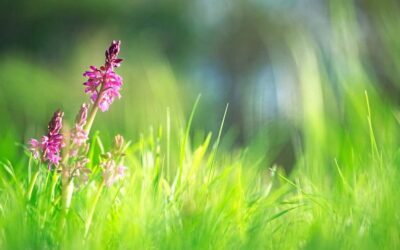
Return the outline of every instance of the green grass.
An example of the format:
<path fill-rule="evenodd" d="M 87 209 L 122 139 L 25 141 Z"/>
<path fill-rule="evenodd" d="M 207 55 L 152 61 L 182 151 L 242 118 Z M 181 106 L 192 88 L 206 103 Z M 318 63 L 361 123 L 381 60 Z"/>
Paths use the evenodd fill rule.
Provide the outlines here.
<path fill-rule="evenodd" d="M 109 149 L 109 137 L 103 143 L 98 132 L 91 135 L 90 168 L 93 172 L 87 185 L 75 190 L 64 227 L 60 226 L 64 220 L 61 205 L 61 182 L 58 173 L 48 171 L 46 166 L 37 166 L 16 142 L 19 138 L 11 126 L 1 143 L 3 155 L 0 171 L 0 249 L 210 249 L 397 249 L 400 245 L 400 225 L 398 181 L 400 176 L 400 165 L 398 108 L 380 95 L 368 81 L 369 76 L 364 73 L 342 78 L 337 87 L 340 98 L 335 97 L 335 93 L 323 69 L 316 65 L 316 54 L 306 50 L 302 56 L 302 95 L 303 104 L 300 122 L 296 127 L 302 135 L 302 143 L 297 144 L 295 168 L 289 176 L 278 166 L 273 166 L 263 148 L 256 143 L 240 149 L 226 146 L 233 139 L 224 135 L 223 121 L 230 113 L 228 106 L 219 113 L 221 127 L 212 134 L 199 133 L 192 123 L 197 111 L 203 107 L 198 98 L 185 126 L 180 126 L 170 108 L 166 108 L 163 122 L 136 136 L 127 152 L 128 176 L 112 188 L 100 189 L 99 154 Z M 31 185 L 34 173 L 40 169 L 35 185 Z M 276 137 L 270 134 L 265 140 L 273 141 Z M 93 210 L 93 219 L 88 227 L 88 222 Z"/>
<path fill-rule="evenodd" d="M 265 160 L 255 161 L 249 155 L 252 148 L 231 150 L 219 149 L 222 127 L 217 135 L 207 134 L 199 145 L 193 145 L 190 139 L 192 113 L 180 141 L 171 141 L 170 116 L 163 125 L 144 134 L 129 147 L 127 154 L 128 176 L 115 186 L 101 190 L 92 223 L 85 237 L 85 228 L 90 211 L 99 188 L 98 181 L 101 177 L 98 165 L 100 152 L 108 149 L 101 141 L 98 132 L 91 136 L 91 166 L 93 172 L 89 184 L 75 191 L 65 228 L 61 227 L 62 213 L 60 205 L 60 181 L 56 172 L 48 172 L 46 166 L 38 166 L 27 156 L 16 166 L 6 161 L 2 162 L 0 190 L 0 249 L 40 249 L 53 248 L 76 249 L 210 249 L 397 249 L 400 244 L 398 235 L 400 225 L 398 184 L 400 156 L 395 138 L 399 135 L 398 123 L 391 110 L 376 96 L 360 90 L 345 98 L 347 107 L 338 121 L 323 122 L 321 117 L 319 125 L 322 132 L 304 130 L 304 147 L 299 150 L 295 171 L 288 177 L 279 167 L 265 166 Z M 30 181 L 38 167 L 40 171 L 30 199 L 27 195 Z M 340 127 L 346 121 L 346 127 Z M 361 107 L 360 114 L 356 110 Z"/>

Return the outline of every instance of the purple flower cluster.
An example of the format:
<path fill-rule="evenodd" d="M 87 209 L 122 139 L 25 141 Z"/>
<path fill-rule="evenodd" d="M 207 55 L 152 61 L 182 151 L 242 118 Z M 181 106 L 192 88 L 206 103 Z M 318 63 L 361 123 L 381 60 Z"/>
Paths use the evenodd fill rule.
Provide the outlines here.
<path fill-rule="evenodd" d="M 47 162 L 50 169 L 53 165 L 57 166 L 61 160 L 60 153 L 61 148 L 64 146 L 62 133 L 60 133 L 62 126 L 62 120 L 64 113 L 59 110 L 57 110 L 50 121 L 48 127 L 48 134 L 42 137 L 40 141 L 33 139 L 30 140 L 30 149 L 32 152 L 35 159 L 40 159 L 44 162 Z"/>
<path fill-rule="evenodd" d="M 57 109 L 48 125 L 48 132 L 38 140 L 32 138 L 29 142 L 29 148 L 32 153 L 33 157 L 43 163 L 47 163 L 50 170 L 54 165 L 62 177 L 62 186 L 63 208 L 67 210 L 70 205 L 72 194 L 70 187 L 74 185 L 74 181 L 78 186 L 88 182 L 91 170 L 87 168 L 89 147 L 88 136 L 98 109 L 106 111 L 116 98 L 121 98 L 120 91 L 123 84 L 123 79 L 113 70 L 121 65 L 122 59 L 118 58 L 120 50 L 120 41 L 113 41 L 105 53 L 105 64 L 99 68 L 92 66 L 83 75 L 87 77 L 85 92 L 90 94 L 91 100 L 94 104 L 89 108 L 89 104 L 83 103 L 76 117 L 74 126 L 69 130 L 61 132 L 64 113 Z M 124 177 L 126 168 L 123 164 L 124 156 L 124 152 L 130 144 L 125 142 L 122 136 L 118 135 L 115 139 L 114 147 L 106 155 L 100 162 L 100 167 L 102 168 L 103 184 L 109 187 L 114 183 Z M 61 158 L 61 150 L 64 146 L 65 148 Z"/>
<path fill-rule="evenodd" d="M 114 68 L 119 67 L 123 59 L 117 58 L 120 51 L 120 41 L 113 41 L 109 48 L 105 53 L 105 64 L 99 68 L 94 66 L 90 66 L 90 70 L 86 72 L 82 75 L 88 78 L 84 85 L 86 86 L 85 93 L 90 93 L 92 102 L 100 108 L 104 112 L 108 110 L 115 98 L 121 98 L 120 92 L 123 82 L 122 77 L 115 73 Z"/>

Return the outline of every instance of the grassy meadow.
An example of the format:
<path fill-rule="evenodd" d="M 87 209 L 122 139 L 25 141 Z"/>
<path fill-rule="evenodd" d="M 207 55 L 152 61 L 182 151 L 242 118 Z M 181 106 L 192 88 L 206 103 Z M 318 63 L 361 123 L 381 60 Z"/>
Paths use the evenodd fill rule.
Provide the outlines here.
<path fill-rule="evenodd" d="M 85 37 L 86 43 L 72 47 L 67 56 L 57 65 L 12 51 L 1 56 L 0 67 L 0 249 L 400 249 L 400 194 L 399 190 L 400 168 L 400 110 L 397 102 L 380 88 L 380 80 L 375 73 L 373 66 L 364 60 L 365 45 L 351 4 L 341 1 L 339 5 L 331 1 L 331 43 L 321 47 L 306 30 L 299 29 L 284 40 L 292 71 L 298 84 L 295 94 L 299 102 L 288 129 L 283 132 L 265 124 L 252 131 L 253 136 L 241 143 L 236 143 L 237 131 L 232 120 L 236 106 L 227 102 L 210 100 L 210 91 L 201 83 L 191 85 L 190 77 L 179 73 L 168 58 L 146 39 L 122 37 L 121 57 L 125 60 L 118 72 L 124 79 L 121 100 L 116 100 L 108 112 L 98 113 L 89 137 L 88 167 L 91 171 L 87 185 L 75 185 L 70 208 L 66 213 L 62 208 L 62 193 L 61 174 L 34 160 L 27 148 L 28 139 L 44 134 L 52 112 L 60 107 L 65 113 L 64 126 L 71 127 L 80 104 L 89 98 L 83 94 L 82 73 L 91 64 L 102 62 L 105 45 L 111 40 L 107 32 Z M 129 143 L 125 153 L 126 177 L 110 187 L 103 186 L 100 164 L 103 155 L 111 149 L 115 134 L 122 134 Z M 287 169 L 274 161 L 281 133 L 291 140 L 294 150 L 292 169 Z M 382 42 L 394 66 L 399 61 L 400 53 L 393 37 L 386 35 Z M 382 26 L 389 35 L 399 28 L 386 19 Z M 398 80 L 399 71 L 392 70 L 392 78 Z"/>

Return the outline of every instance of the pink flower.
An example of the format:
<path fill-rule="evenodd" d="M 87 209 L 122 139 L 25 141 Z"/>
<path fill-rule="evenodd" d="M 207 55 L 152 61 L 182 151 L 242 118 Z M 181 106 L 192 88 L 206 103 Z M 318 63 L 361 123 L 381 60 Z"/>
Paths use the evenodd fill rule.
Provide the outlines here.
<path fill-rule="evenodd" d="M 106 186 L 109 187 L 113 184 L 119 180 L 123 179 L 125 175 L 126 168 L 123 164 L 124 159 L 125 155 L 125 151 L 129 143 L 125 143 L 124 139 L 121 135 L 117 135 L 114 139 L 114 143 L 113 147 L 110 151 L 103 155 L 103 159 L 100 164 L 103 171 L 103 179 Z"/>
<path fill-rule="evenodd" d="M 60 150 L 63 145 L 62 141 L 63 137 L 60 133 L 55 135 L 47 136 L 43 136 L 41 140 L 41 142 L 43 153 L 42 157 L 45 162 L 46 160 L 49 164 L 49 168 L 53 165 L 58 165 L 61 158 L 60 155 Z"/>
<path fill-rule="evenodd" d="M 104 182 L 107 187 L 109 187 L 116 182 L 120 180 L 125 176 L 125 172 L 127 168 L 121 164 L 117 166 L 115 161 L 111 159 L 107 161 L 102 163 L 101 165 L 103 169 L 103 176 Z"/>
<path fill-rule="evenodd" d="M 76 145 L 76 146 L 80 146 L 84 144 L 88 138 L 88 136 L 84 130 L 84 126 L 86 123 L 88 112 L 88 108 L 89 106 L 85 103 L 83 103 L 79 112 L 76 118 L 74 130 L 73 128 L 71 135 L 72 143 Z"/>
<path fill-rule="evenodd" d="M 119 167 L 118 165 L 117 171 L 117 175 L 121 178 L 125 176 L 125 172 L 127 168 L 126 166 L 120 165 Z"/>
<path fill-rule="evenodd" d="M 72 132 L 71 138 L 74 145 L 79 146 L 83 145 L 86 141 L 87 141 L 88 137 L 86 133 L 83 129 L 83 128 L 76 125 L 73 131 Z"/>
<path fill-rule="evenodd" d="M 97 104 L 100 109 L 104 112 L 107 111 L 114 100 L 121 97 L 120 92 L 119 92 L 123 84 L 122 77 L 115 73 L 114 68 L 119 67 L 122 59 L 117 58 L 120 50 L 120 41 L 113 41 L 109 48 L 105 53 L 105 64 L 98 69 L 98 68 L 94 66 L 90 66 L 90 70 L 85 72 L 83 75 L 89 79 L 83 84 L 86 86 L 85 93 L 89 93 L 91 97 L 92 102 Z"/>
<path fill-rule="evenodd" d="M 38 140 L 32 138 L 29 142 L 30 148 L 29 148 L 33 155 L 34 159 L 39 159 L 40 157 L 41 144 L 40 144 Z"/>
<path fill-rule="evenodd" d="M 62 133 L 60 133 L 62 126 L 62 120 L 64 113 L 59 110 L 57 110 L 50 121 L 48 127 L 48 134 L 41 138 L 40 142 L 35 139 L 31 139 L 29 143 L 30 145 L 30 150 L 32 151 L 34 159 L 40 159 L 44 162 L 47 162 L 50 169 L 52 165 L 58 165 L 61 159 L 60 154 L 61 148 L 64 146 Z"/>
<path fill-rule="evenodd" d="M 72 172 L 72 176 L 76 177 L 78 186 L 87 184 L 89 177 L 89 175 L 91 172 L 92 171 L 87 168 L 86 169 L 86 164 L 90 161 L 85 157 L 80 157 L 82 158 L 78 159 L 77 160 L 74 167 L 74 171 Z"/>
<path fill-rule="evenodd" d="M 104 73 L 104 77 L 103 90 L 100 97 L 101 98 L 99 102 L 99 107 L 103 112 L 108 110 L 109 106 L 111 105 L 115 98 L 119 98 L 121 97 L 120 92 L 119 92 L 122 86 L 122 78 L 111 69 L 109 69 Z"/>
<path fill-rule="evenodd" d="M 89 106 L 85 103 L 83 104 L 82 104 L 81 108 L 76 118 L 75 125 L 71 132 L 71 144 L 70 155 L 72 156 L 76 156 L 81 147 L 85 144 L 88 139 L 88 136 L 84 129 L 84 126 L 86 123 L 88 112 L 88 108 Z"/>
<path fill-rule="evenodd" d="M 94 66 L 90 66 L 90 71 L 87 71 L 82 75 L 89 78 L 88 79 L 84 84 L 86 86 L 85 91 L 85 93 L 90 93 L 92 102 L 94 102 L 96 101 L 100 85 L 102 84 L 104 76 L 103 75 L 102 71 L 101 71 Z"/>

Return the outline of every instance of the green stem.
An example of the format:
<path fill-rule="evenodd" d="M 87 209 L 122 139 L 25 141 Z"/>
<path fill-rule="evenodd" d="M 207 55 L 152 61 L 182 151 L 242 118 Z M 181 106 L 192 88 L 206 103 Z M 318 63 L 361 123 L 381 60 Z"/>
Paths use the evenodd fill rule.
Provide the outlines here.
<path fill-rule="evenodd" d="M 91 225 L 94 213 L 98 202 L 103 190 L 105 185 L 103 180 L 96 194 L 95 198 L 93 202 L 90 210 L 89 213 L 85 226 L 85 237 L 87 236 Z"/>
<path fill-rule="evenodd" d="M 61 230 L 65 228 L 66 220 L 71 203 L 74 188 L 73 179 L 70 174 L 67 168 L 63 167 L 62 172 L 62 217 L 60 226 Z M 95 102 L 91 109 L 84 129 L 87 135 L 89 134 L 91 128 L 98 110 L 98 107 L 104 91 L 104 84 L 102 84 L 99 93 Z M 98 193 L 96 197 L 95 203 L 92 210 L 89 223 L 87 223 L 86 228 L 86 232 L 90 226 L 91 220 L 91 216 L 92 218 L 94 212 L 95 206 L 99 198 L 100 194 Z M 64 157 L 63 161 L 63 165 L 65 166 L 67 162 L 69 157 L 69 152 Z M 101 191 L 103 187 L 103 183 L 101 189 Z"/>
<path fill-rule="evenodd" d="M 70 207 L 72 198 L 73 190 L 74 187 L 72 179 L 67 178 L 63 177 L 62 190 L 63 203 L 62 204 L 63 208 L 67 213 Z"/>
<path fill-rule="evenodd" d="M 96 115 L 99 108 L 99 104 L 101 99 L 103 95 L 104 90 L 104 86 L 103 83 L 100 89 L 99 93 L 95 102 L 91 109 L 90 113 L 89 114 L 85 128 L 85 131 L 88 136 L 89 133 L 91 128 L 94 121 L 94 119 Z"/>
<path fill-rule="evenodd" d="M 86 134 L 89 134 L 91 128 L 94 121 L 94 119 L 98 110 L 98 106 L 99 98 L 98 98 L 95 103 L 92 109 L 91 110 L 91 111 L 87 120 L 86 127 L 85 125 L 85 130 Z"/>
<path fill-rule="evenodd" d="M 30 200 L 32 195 L 33 189 L 35 185 L 37 179 L 39 175 L 39 170 L 37 170 L 34 175 L 30 182 L 27 194 L 27 199 Z"/>
<path fill-rule="evenodd" d="M 68 172 L 64 171 L 62 174 L 62 218 L 60 226 L 62 230 L 64 228 L 66 223 L 66 219 L 71 203 L 73 192 L 74 186 L 72 178 L 69 178 L 69 176 Z"/>
<path fill-rule="evenodd" d="M 55 198 L 55 190 L 57 183 L 59 175 L 55 172 L 53 174 L 51 186 L 51 201 L 54 202 Z"/>

